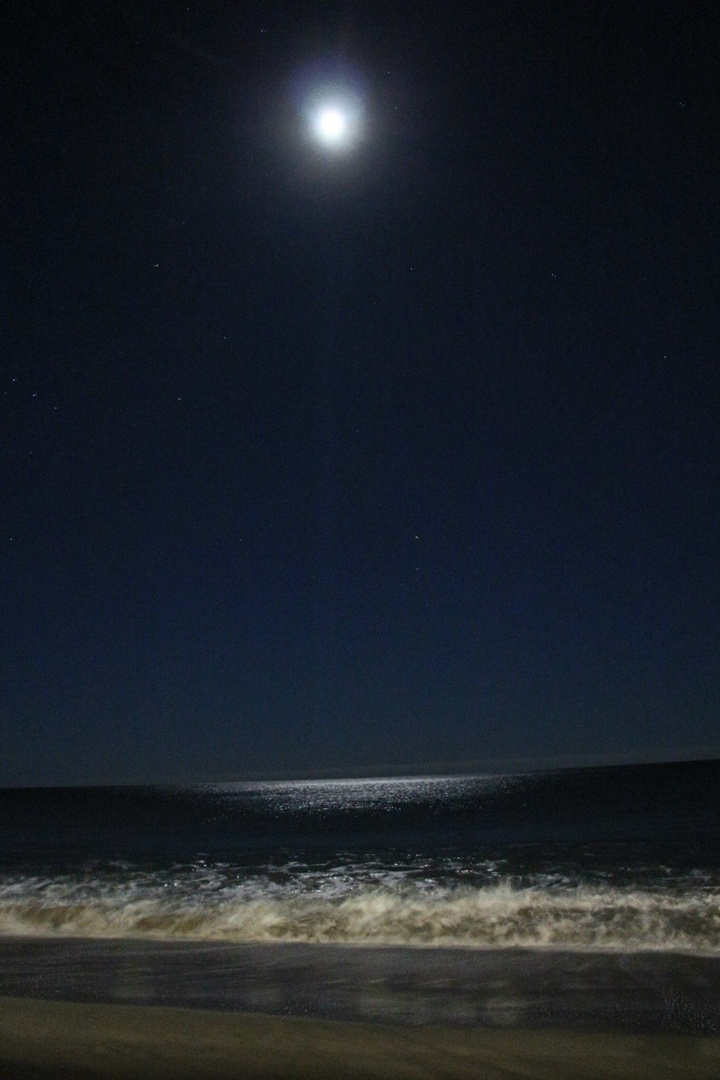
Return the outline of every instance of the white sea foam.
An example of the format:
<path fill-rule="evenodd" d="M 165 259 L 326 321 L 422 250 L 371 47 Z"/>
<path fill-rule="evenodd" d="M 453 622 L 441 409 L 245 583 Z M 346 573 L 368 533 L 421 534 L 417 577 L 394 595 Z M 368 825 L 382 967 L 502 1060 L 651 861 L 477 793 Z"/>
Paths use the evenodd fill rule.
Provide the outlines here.
<path fill-rule="evenodd" d="M 9 935 L 63 935 L 93 937 L 142 937 L 245 942 L 303 942 L 378 945 L 494 947 L 543 947 L 620 950 L 665 949 L 720 954 L 720 889 L 702 887 L 675 891 L 599 886 L 518 887 L 507 881 L 481 887 L 444 887 L 387 875 L 377 884 L 351 882 L 343 872 L 282 882 L 262 876 L 231 882 L 209 869 L 203 875 L 180 873 L 175 878 L 136 874 L 127 880 L 21 877 L 5 879 L 0 888 L 0 932 Z"/>

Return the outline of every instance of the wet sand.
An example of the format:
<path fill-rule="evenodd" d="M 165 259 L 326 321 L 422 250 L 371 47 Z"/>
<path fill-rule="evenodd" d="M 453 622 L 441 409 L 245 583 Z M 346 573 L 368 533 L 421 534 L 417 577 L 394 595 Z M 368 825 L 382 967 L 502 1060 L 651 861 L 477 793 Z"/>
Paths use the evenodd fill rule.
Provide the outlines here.
<path fill-rule="evenodd" d="M 554 1080 L 685 1077 L 720 1080 L 720 958 L 664 953 L 609 954 L 520 949 L 501 950 L 370 948 L 324 945 L 229 945 L 218 943 L 8 937 L 0 940 L 0 1076 L 5 1080 L 55 1080 L 145 1077 L 370 1078 L 546 1078 Z"/>
<path fill-rule="evenodd" d="M 380 1080 L 413 1080 L 443 1078 L 450 1080 L 617 1080 L 662 1080 L 666 1078 L 714 1080 L 720 1076 L 720 1039 L 666 1034 L 650 1035 L 513 1030 L 492 1031 L 473 1028 L 389 1026 L 141 1006 L 106 1005 L 0 998 L 0 1075 L 6 1080 L 151 1080 L 230 1078 L 237 1080 L 337 1080 L 369 1078 Z"/>
<path fill-rule="evenodd" d="M 454 948 L 361 947 L 299 944 L 234 944 L 138 939 L 7 938 L 0 938 L 0 996 L 58 999 L 80 1002 L 152 1005 L 338 1020 L 420 1025 L 445 1024 L 476 1027 L 557 1028 L 591 1031 L 720 1035 L 720 958 L 656 952 L 614 953 L 520 949 L 481 950 Z"/>

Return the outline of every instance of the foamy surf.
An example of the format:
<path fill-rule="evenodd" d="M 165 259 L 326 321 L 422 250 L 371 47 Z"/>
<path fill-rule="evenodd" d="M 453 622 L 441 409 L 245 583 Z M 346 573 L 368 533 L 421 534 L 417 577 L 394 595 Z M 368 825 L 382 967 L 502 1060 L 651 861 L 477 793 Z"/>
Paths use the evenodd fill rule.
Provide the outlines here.
<path fill-rule="evenodd" d="M 329 882 L 327 888 L 301 889 L 253 880 L 193 893 L 187 880 L 155 880 L 149 874 L 141 881 L 110 882 L 64 879 L 18 878 L 5 882 L 0 892 L 0 933 L 7 935 L 122 937 L 251 943 L 255 942 L 326 943 L 356 945 L 455 946 L 482 948 L 517 947 L 550 947 L 558 949 L 671 950 L 720 955 L 720 890 L 703 888 L 670 894 L 666 891 L 611 887 L 525 888 L 502 882 L 485 887 L 428 888 L 403 882 L 399 887 L 339 889 Z"/>
<path fill-rule="evenodd" d="M 0 934 L 241 943 L 321 943 L 366 946 L 565 949 L 629 951 L 668 950 L 720 955 L 719 761 L 494 777 L 405 779 L 210 786 L 184 789 L 44 789 L 0 792 Z"/>

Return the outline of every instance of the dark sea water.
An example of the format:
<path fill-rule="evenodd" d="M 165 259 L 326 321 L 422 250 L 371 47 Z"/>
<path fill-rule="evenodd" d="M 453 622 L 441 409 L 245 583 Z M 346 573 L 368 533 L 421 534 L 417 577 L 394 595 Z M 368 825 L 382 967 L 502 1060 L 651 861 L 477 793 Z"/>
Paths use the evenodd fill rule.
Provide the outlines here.
<path fill-rule="evenodd" d="M 720 955 L 720 761 L 598 768 L 496 776 L 224 784 L 185 788 L 157 787 L 0 790 L 0 933 L 7 936 L 123 937 L 226 942 L 318 942 L 369 945 L 505 947 L 546 946 L 563 949 L 664 950 Z"/>

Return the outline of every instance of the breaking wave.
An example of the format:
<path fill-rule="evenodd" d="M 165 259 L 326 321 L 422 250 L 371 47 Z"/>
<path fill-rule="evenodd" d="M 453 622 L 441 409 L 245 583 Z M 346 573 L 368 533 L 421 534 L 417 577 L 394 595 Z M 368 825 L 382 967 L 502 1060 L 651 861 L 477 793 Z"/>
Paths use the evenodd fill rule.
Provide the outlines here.
<path fill-rule="evenodd" d="M 493 947 L 541 947 L 620 950 L 671 950 L 720 954 L 720 888 L 703 886 L 675 891 L 597 886 L 521 887 L 504 880 L 485 886 L 424 886 L 403 880 L 338 886 L 332 878 L 299 885 L 297 881 L 281 884 L 260 876 L 232 883 L 216 880 L 210 872 L 199 882 L 195 874 L 168 878 L 150 873 L 125 880 L 26 877 L 5 878 L 0 887 L 0 933 L 7 935 L 106 937 L 136 937 L 235 942 L 293 942 L 374 945 Z"/>

